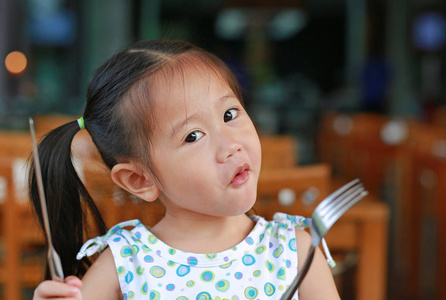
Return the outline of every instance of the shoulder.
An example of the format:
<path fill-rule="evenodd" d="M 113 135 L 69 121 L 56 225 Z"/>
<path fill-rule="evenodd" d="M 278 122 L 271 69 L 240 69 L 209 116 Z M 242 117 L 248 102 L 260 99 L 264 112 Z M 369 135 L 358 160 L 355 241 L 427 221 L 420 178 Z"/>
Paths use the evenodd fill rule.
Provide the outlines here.
<path fill-rule="evenodd" d="M 122 295 L 116 270 L 113 256 L 110 248 L 107 248 L 96 260 L 87 272 L 82 280 L 83 281 L 82 292 L 84 300 L 93 299 L 122 299 Z"/>
<path fill-rule="evenodd" d="M 306 231 L 300 228 L 295 228 L 296 242 L 296 247 L 299 260 L 299 262 L 303 263 L 303 258 L 304 260 L 307 255 L 308 251 L 311 245 L 311 235 Z M 300 263 L 299 266 L 301 265 Z"/>
<path fill-rule="evenodd" d="M 296 239 L 298 243 L 301 246 L 309 247 L 311 243 L 311 237 L 310 233 L 301 228 L 295 228 L 295 231 Z M 299 248 L 299 245 L 296 246 Z"/>

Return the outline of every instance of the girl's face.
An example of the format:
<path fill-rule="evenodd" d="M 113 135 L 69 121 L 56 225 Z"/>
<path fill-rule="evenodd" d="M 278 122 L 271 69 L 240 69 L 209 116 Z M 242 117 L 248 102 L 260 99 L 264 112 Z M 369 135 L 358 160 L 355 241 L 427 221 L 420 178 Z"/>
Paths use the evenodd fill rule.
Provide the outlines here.
<path fill-rule="evenodd" d="M 253 205 L 256 199 L 257 185 L 261 162 L 261 149 L 257 133 L 250 118 L 229 86 L 211 71 L 184 68 L 184 73 L 167 79 L 162 76 L 153 84 L 152 95 L 155 128 L 151 153 L 154 170 L 160 182 L 160 198 L 166 207 L 167 213 L 176 216 L 235 216 L 247 212 Z"/>

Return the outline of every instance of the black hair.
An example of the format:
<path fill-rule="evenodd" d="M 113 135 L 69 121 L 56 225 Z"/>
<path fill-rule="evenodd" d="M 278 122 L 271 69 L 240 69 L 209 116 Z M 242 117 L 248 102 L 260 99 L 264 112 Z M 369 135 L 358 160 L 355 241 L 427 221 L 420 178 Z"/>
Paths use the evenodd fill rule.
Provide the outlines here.
<path fill-rule="evenodd" d="M 153 173 L 148 149 L 150 145 L 150 135 L 155 125 L 150 116 L 150 83 L 153 76 L 166 70 L 175 72 L 178 68 L 186 68 L 192 65 L 201 65 L 219 75 L 230 87 L 242 103 L 241 93 L 234 75 L 222 61 L 213 55 L 185 41 L 168 40 L 139 41 L 127 49 L 116 54 L 95 71 L 88 86 L 85 109 L 83 115 L 85 126 L 107 167 L 111 169 L 119 162 L 128 161 L 136 161 Z M 80 129 L 78 123 L 74 120 L 51 131 L 43 138 L 38 147 L 47 202 L 49 219 L 52 229 L 52 238 L 54 246 L 61 258 L 65 275 L 83 276 L 91 263 L 87 258 L 80 262 L 76 260 L 76 255 L 86 238 L 86 215 L 89 210 L 99 234 L 105 234 L 106 226 L 94 202 L 79 177 L 72 163 L 71 144 L 74 137 Z M 29 194 L 42 227 L 43 227 L 39 198 L 33 164 L 31 162 L 29 173 Z"/>

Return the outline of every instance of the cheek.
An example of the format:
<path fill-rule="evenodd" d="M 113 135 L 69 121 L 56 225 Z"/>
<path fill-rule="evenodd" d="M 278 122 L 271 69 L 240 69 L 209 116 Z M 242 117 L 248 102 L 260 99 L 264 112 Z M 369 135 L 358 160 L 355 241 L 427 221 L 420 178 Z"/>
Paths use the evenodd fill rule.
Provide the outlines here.
<path fill-rule="evenodd" d="M 206 168 L 207 164 L 203 163 L 204 158 L 196 155 L 190 155 L 186 158 L 179 155 L 169 155 L 169 157 L 164 157 L 163 163 L 158 163 L 157 166 L 158 174 L 160 174 L 159 178 L 163 186 L 162 192 L 167 193 L 176 193 L 175 189 L 181 193 L 194 193 L 194 191 L 200 190 L 207 186 L 206 179 L 211 177 L 209 173 L 213 171 Z"/>
<path fill-rule="evenodd" d="M 261 165 L 261 145 L 258 137 L 256 133 L 252 136 L 252 140 L 250 141 L 251 157 L 252 162 L 253 166 L 252 167 L 257 169 L 259 172 Z"/>

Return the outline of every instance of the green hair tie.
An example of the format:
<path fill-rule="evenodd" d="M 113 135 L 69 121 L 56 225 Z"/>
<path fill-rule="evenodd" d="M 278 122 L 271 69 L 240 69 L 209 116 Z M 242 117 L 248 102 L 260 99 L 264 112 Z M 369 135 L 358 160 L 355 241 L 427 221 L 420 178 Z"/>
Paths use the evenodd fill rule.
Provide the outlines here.
<path fill-rule="evenodd" d="M 85 129 L 85 125 L 83 117 L 79 117 L 81 118 L 77 119 L 78 124 L 81 130 L 84 129 Z"/>

